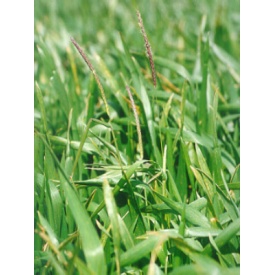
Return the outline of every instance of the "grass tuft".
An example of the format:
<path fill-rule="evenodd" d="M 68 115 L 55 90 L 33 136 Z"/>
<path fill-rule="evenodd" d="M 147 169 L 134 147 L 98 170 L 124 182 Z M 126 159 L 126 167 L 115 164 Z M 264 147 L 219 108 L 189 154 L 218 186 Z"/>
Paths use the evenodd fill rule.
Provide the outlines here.
<path fill-rule="evenodd" d="M 54 4 L 46 0 L 40 0 L 35 6 L 35 83 L 34 126 L 35 130 L 34 147 L 34 274 L 207 274 L 240 274 L 240 155 L 239 4 L 238 0 L 201 0 L 199 5 L 194 5 L 194 1 L 139 1 L 140 14 L 133 5 L 122 1 L 55 0 Z M 69 32 L 85 45 L 92 45 L 95 50 L 92 63 L 74 38 L 66 37 Z M 153 57 L 144 26 L 147 31 L 154 29 L 150 38 L 151 43 L 158 46 Z M 145 68 L 149 62 L 152 76 L 147 77 Z M 82 58 L 87 65 L 87 72 L 81 69 Z M 141 52 L 144 41 L 147 57 Z M 143 39 L 138 35 L 137 20 Z M 161 81 L 157 87 L 158 77 Z"/>

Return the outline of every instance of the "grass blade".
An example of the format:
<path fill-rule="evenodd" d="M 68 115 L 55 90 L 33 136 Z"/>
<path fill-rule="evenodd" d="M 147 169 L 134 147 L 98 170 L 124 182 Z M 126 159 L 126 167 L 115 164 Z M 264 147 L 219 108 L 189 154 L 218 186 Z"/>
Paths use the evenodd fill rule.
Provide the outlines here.
<path fill-rule="evenodd" d="M 109 185 L 107 180 L 104 180 L 103 184 L 104 198 L 106 206 L 106 207 L 112 228 L 112 232 L 114 248 L 115 255 L 116 261 L 117 273 L 120 274 L 120 245 L 121 239 L 119 227 L 118 214 L 117 209 L 113 195 L 112 191 Z"/>
<path fill-rule="evenodd" d="M 52 150 L 41 134 L 40 137 L 43 141 L 45 145 L 49 150 L 57 165 L 65 180 L 61 181 L 63 189 L 71 211 L 79 230 L 79 234 L 81 238 L 81 242 L 83 247 L 83 251 L 86 259 L 88 268 L 95 274 L 106 274 L 106 267 L 104 254 L 102 245 L 101 244 L 96 231 L 87 212 L 80 201 L 79 198 L 66 174 L 62 168 L 57 158 Z"/>
<path fill-rule="evenodd" d="M 196 225 L 201 226 L 205 228 L 209 228 L 210 226 L 210 224 L 206 217 L 201 213 L 195 209 L 191 206 L 190 205 L 186 205 L 185 212 L 185 217 L 187 221 L 194 225 Z M 175 202 L 163 196 L 156 192 L 153 193 L 155 194 L 172 209 L 178 212 L 181 216 L 184 209 L 184 207 L 182 204 L 178 203 Z"/>
<path fill-rule="evenodd" d="M 149 238 L 137 244 L 132 248 L 127 251 L 121 255 L 121 266 L 126 266 L 136 262 L 142 258 L 147 256 L 155 247 L 164 241 L 163 239 L 158 236 L 153 235 L 148 237 Z"/>
<path fill-rule="evenodd" d="M 239 231 L 240 229 L 240 220 L 239 218 L 235 220 L 226 228 L 215 238 L 215 242 L 217 246 L 219 249 L 223 247 L 225 245 L 233 238 L 234 238 Z M 204 250 L 205 254 L 209 254 L 211 251 L 211 246 L 209 243 L 205 248 Z"/>

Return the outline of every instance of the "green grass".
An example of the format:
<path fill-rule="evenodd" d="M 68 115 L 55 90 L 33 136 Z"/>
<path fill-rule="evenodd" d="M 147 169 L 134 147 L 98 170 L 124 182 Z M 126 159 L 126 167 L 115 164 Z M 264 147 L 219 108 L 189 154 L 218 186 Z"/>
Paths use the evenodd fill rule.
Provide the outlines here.
<path fill-rule="evenodd" d="M 65 0 L 51 1 L 38 0 L 35 4 L 35 90 L 34 184 L 35 254 L 34 269 L 36 274 L 239 274 L 240 270 L 240 194 L 239 51 L 239 1 L 132 1 L 111 1 Z M 156 75 L 156 87 L 153 78 L 151 56 L 147 57 L 144 41 L 144 34 L 140 29 L 136 9 L 141 13 L 145 32 L 149 41 Z M 93 66 L 92 73 L 69 38 L 74 38 L 87 56 Z"/>

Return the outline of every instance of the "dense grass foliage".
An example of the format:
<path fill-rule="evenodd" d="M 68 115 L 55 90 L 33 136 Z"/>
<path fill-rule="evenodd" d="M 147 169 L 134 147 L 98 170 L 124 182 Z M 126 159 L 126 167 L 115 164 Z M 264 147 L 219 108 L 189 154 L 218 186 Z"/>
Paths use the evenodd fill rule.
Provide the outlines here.
<path fill-rule="evenodd" d="M 240 260 L 239 212 L 240 200 L 239 142 L 240 138 L 239 107 L 239 1 L 228 0 L 216 1 L 177 0 L 173 1 L 126 1 L 58 0 L 54 1 L 38 0 L 35 4 L 35 139 L 34 185 L 35 251 L 34 274 L 239 274 Z M 92 73 L 72 42 L 71 37 L 75 39 L 93 66 Z M 143 21 L 144 31 L 140 26 L 137 8 Z M 148 44 L 154 55 L 146 53 Z M 155 77 L 152 71 L 152 62 L 155 69 Z M 144 42 L 144 35 L 150 41 Z"/>

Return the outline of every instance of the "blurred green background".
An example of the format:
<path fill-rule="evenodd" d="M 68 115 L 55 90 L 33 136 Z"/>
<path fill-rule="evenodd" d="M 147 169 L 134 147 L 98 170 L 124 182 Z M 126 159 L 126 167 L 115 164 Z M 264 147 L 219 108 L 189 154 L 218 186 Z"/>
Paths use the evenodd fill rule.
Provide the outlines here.
<path fill-rule="evenodd" d="M 192 73 L 197 51 L 198 37 L 203 24 L 201 21 L 205 20 L 205 33 L 209 32 L 216 44 L 220 46 L 235 59 L 239 60 L 240 25 L 239 18 L 239 0 L 217 0 L 199 1 L 193 0 L 153 1 L 120 1 L 112 0 L 94 1 L 90 0 L 50 1 L 36 0 L 35 5 L 35 42 L 42 40 L 59 49 L 61 53 L 65 54 L 65 49 L 70 43 L 70 36 L 74 37 L 83 47 L 91 52 L 96 51 L 99 56 L 104 59 L 112 73 L 115 73 L 115 66 L 109 56 L 115 48 L 120 46 L 119 32 L 125 37 L 129 49 L 140 52 L 144 49 L 137 23 L 136 14 L 136 9 L 140 10 L 146 30 L 154 55 L 165 57 L 184 64 Z"/>

